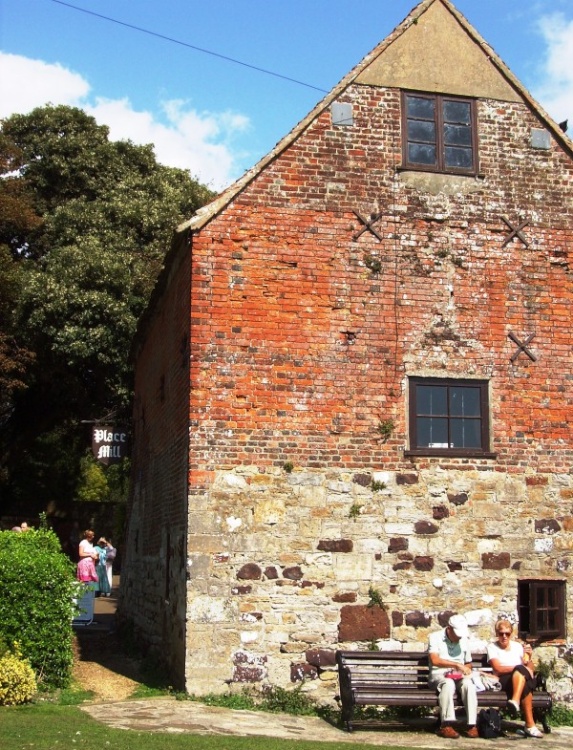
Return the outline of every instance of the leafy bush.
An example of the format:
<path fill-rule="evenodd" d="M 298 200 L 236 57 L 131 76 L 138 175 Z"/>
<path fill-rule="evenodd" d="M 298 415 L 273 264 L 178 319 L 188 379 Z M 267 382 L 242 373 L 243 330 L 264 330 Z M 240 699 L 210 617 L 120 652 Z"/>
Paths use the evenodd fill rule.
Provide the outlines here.
<path fill-rule="evenodd" d="M 13 654 L 6 650 L 0 660 L 0 706 L 17 705 L 30 701 L 37 689 L 35 674 L 28 660 L 23 658 L 18 644 L 15 642 Z"/>
<path fill-rule="evenodd" d="M 70 683 L 72 660 L 72 628 L 71 623 L 75 610 L 73 600 L 78 591 L 74 566 L 62 552 L 57 536 L 51 530 L 41 529 L 17 533 L 10 531 L 0 532 L 0 637 L 8 644 L 18 642 L 22 652 L 38 675 L 38 682 L 48 688 L 65 687 Z"/>
<path fill-rule="evenodd" d="M 562 704 L 555 704 L 553 707 L 551 712 L 548 717 L 549 719 L 549 723 L 553 726 L 573 726 L 573 709 L 566 705 Z"/>

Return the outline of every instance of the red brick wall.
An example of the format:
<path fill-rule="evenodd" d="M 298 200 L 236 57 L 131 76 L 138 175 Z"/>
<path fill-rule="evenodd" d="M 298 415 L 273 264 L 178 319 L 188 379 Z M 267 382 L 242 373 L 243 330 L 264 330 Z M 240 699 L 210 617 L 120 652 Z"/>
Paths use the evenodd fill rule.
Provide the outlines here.
<path fill-rule="evenodd" d="M 437 178 L 462 186 L 450 195 L 415 189 L 397 169 L 401 161 L 399 92 L 357 86 L 345 97 L 353 103 L 354 126 L 333 129 L 328 111 L 193 240 L 191 468 L 200 471 L 246 463 L 282 465 L 286 460 L 309 467 L 403 466 L 402 448 L 406 447 L 406 376 L 411 373 L 491 378 L 492 436 L 497 468 L 513 471 L 524 465 L 543 471 L 562 470 L 571 463 L 572 373 L 572 340 L 569 311 L 573 293 L 569 263 L 572 244 L 572 160 L 554 141 L 550 152 L 530 148 L 531 128 L 543 126 L 524 105 L 479 102 L 480 178 Z M 513 365 L 509 360 L 516 348 L 507 335 L 511 331 L 521 339 L 534 332 L 535 364 L 522 354 Z M 528 249 L 517 238 L 503 248 L 508 231 L 501 216 L 516 224 L 527 218 Z M 375 225 L 384 242 L 366 232 L 355 242 L 353 236 L 363 227 L 353 211 L 368 219 L 372 211 L 384 214 Z M 376 427 L 384 419 L 393 419 L 397 428 L 387 444 L 378 439 Z M 372 273 L 366 265 L 367 255 L 380 262 L 380 273 Z"/>

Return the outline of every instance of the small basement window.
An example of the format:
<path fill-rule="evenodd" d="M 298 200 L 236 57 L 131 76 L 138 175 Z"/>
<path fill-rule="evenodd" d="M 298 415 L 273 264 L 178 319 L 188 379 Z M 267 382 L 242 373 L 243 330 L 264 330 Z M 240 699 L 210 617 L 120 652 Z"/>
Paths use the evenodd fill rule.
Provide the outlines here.
<path fill-rule="evenodd" d="M 402 92 L 402 105 L 403 161 L 404 168 L 458 174 L 476 174 L 478 169 L 477 150 L 476 106 L 474 100 L 434 94 Z"/>
<path fill-rule="evenodd" d="M 409 417 L 410 449 L 406 451 L 406 455 L 493 456 L 489 451 L 489 414 L 488 381 L 412 377 L 409 381 Z"/>
<path fill-rule="evenodd" d="M 520 580 L 518 586 L 519 636 L 542 641 L 565 638 L 565 582 L 553 580 Z"/>

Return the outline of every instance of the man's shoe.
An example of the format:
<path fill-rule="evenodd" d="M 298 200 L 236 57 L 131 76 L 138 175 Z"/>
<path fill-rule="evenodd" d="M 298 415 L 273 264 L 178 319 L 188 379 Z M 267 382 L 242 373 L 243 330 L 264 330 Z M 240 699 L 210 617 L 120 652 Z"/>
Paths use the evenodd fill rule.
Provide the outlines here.
<path fill-rule="evenodd" d="M 466 736 L 469 738 L 479 738 L 479 733 L 477 727 L 478 726 L 473 726 L 467 729 Z"/>
<path fill-rule="evenodd" d="M 452 739 L 456 739 L 460 737 L 460 735 L 453 727 L 449 725 L 445 725 L 440 727 L 437 731 L 437 735 L 445 738 Z"/>
<path fill-rule="evenodd" d="M 517 702 L 513 700 L 508 700 L 507 703 L 507 707 L 511 716 L 515 718 L 519 715 L 520 711 L 520 710 L 519 706 Z"/>
<path fill-rule="evenodd" d="M 525 727 L 525 733 L 528 737 L 537 738 L 543 738 L 543 733 L 535 726 L 531 726 L 533 727 Z"/>

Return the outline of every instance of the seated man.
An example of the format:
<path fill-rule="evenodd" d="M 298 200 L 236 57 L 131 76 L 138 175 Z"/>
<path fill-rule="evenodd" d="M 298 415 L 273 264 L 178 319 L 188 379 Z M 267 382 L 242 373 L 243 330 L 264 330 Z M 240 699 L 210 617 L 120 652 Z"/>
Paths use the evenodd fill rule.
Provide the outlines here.
<path fill-rule="evenodd" d="M 474 739 L 479 736 L 476 725 L 477 715 L 477 698 L 475 686 L 471 678 L 472 660 L 468 639 L 469 634 L 467 622 L 463 615 L 453 615 L 449 620 L 447 627 L 430 635 L 429 642 L 429 685 L 435 687 L 439 694 L 440 718 L 440 727 L 437 734 L 446 738 L 454 739 L 460 736 L 452 725 L 455 721 L 454 696 L 458 690 L 466 711 L 468 728 L 467 736 Z M 448 672 L 454 672 L 462 676 L 457 679 L 448 678 Z"/>

